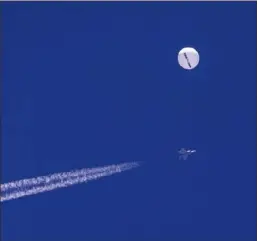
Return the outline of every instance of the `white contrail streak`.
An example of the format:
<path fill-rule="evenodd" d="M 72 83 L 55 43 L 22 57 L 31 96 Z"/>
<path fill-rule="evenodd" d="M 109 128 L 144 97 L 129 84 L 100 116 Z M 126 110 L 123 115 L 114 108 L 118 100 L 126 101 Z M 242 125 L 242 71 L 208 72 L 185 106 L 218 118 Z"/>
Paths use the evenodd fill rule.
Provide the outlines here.
<path fill-rule="evenodd" d="M 36 178 L 25 179 L 17 181 L 11 182 L 4 184 L 1 185 L 1 191 L 3 192 L 8 190 L 15 189 L 26 186 L 26 187 L 31 186 L 43 184 L 46 184 L 52 181 L 57 181 L 61 179 L 62 178 L 72 177 L 76 177 L 81 175 L 97 173 L 98 172 L 102 172 L 102 171 L 107 169 L 111 167 L 109 166 L 105 166 L 107 167 L 86 168 L 78 170 L 74 170 L 69 172 L 57 173 L 45 176 L 36 177 Z"/>
<path fill-rule="evenodd" d="M 40 193 L 49 191 L 70 186 L 81 183 L 83 183 L 103 177 L 112 175 L 116 173 L 125 171 L 139 166 L 139 163 L 133 162 L 129 163 L 125 163 L 116 165 L 111 165 L 102 167 L 92 168 L 88 168 L 67 172 L 53 174 L 29 179 L 25 179 L 4 184 L 1 185 L 1 202 L 19 198 L 26 196 L 33 195 Z"/>

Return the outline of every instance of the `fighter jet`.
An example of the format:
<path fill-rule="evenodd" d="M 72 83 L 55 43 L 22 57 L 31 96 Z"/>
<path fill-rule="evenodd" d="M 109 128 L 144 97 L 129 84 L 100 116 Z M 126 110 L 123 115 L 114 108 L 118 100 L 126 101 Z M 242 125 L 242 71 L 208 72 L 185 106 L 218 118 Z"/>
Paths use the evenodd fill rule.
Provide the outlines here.
<path fill-rule="evenodd" d="M 185 148 L 182 148 L 178 151 L 179 155 L 179 159 L 182 160 L 186 160 L 187 159 L 190 154 L 191 156 L 191 154 L 196 152 L 196 150 L 189 150 L 191 149 L 186 150 Z"/>

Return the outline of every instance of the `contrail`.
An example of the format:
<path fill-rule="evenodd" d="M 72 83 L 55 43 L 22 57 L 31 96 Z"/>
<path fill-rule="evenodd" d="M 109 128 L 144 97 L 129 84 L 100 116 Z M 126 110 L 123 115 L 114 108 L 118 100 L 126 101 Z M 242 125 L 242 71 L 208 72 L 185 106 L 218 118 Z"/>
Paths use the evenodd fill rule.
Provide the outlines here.
<path fill-rule="evenodd" d="M 1 185 L 1 202 L 2 202 L 27 196 L 49 191 L 74 185 L 76 184 L 83 183 L 101 178 L 101 177 L 110 176 L 116 173 L 122 172 L 139 166 L 139 163 L 135 162 L 126 163 L 94 168 L 86 168 L 78 170 L 67 172 L 57 173 L 39 177 L 27 179 L 6 183 Z"/>

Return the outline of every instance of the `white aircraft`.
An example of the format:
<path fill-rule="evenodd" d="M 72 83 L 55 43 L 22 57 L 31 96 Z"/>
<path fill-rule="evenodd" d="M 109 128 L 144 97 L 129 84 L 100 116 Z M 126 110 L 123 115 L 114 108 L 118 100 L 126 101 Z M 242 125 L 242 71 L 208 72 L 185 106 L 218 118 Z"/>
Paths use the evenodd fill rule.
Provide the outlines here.
<path fill-rule="evenodd" d="M 182 160 L 186 160 L 187 159 L 190 154 L 191 156 L 191 154 L 196 152 L 196 150 L 188 150 L 190 149 L 186 150 L 185 148 L 182 148 L 178 151 L 179 155 L 179 159 Z"/>

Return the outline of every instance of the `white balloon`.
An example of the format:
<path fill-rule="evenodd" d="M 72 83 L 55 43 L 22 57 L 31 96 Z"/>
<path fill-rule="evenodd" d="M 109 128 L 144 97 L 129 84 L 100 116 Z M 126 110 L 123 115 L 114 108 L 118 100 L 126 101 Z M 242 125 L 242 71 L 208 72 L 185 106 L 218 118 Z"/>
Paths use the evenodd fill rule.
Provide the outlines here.
<path fill-rule="evenodd" d="M 193 48 L 189 47 L 184 47 L 178 54 L 178 61 L 180 66 L 185 69 L 189 70 L 193 69 L 199 64 L 199 60 L 200 60 L 198 52 Z"/>

